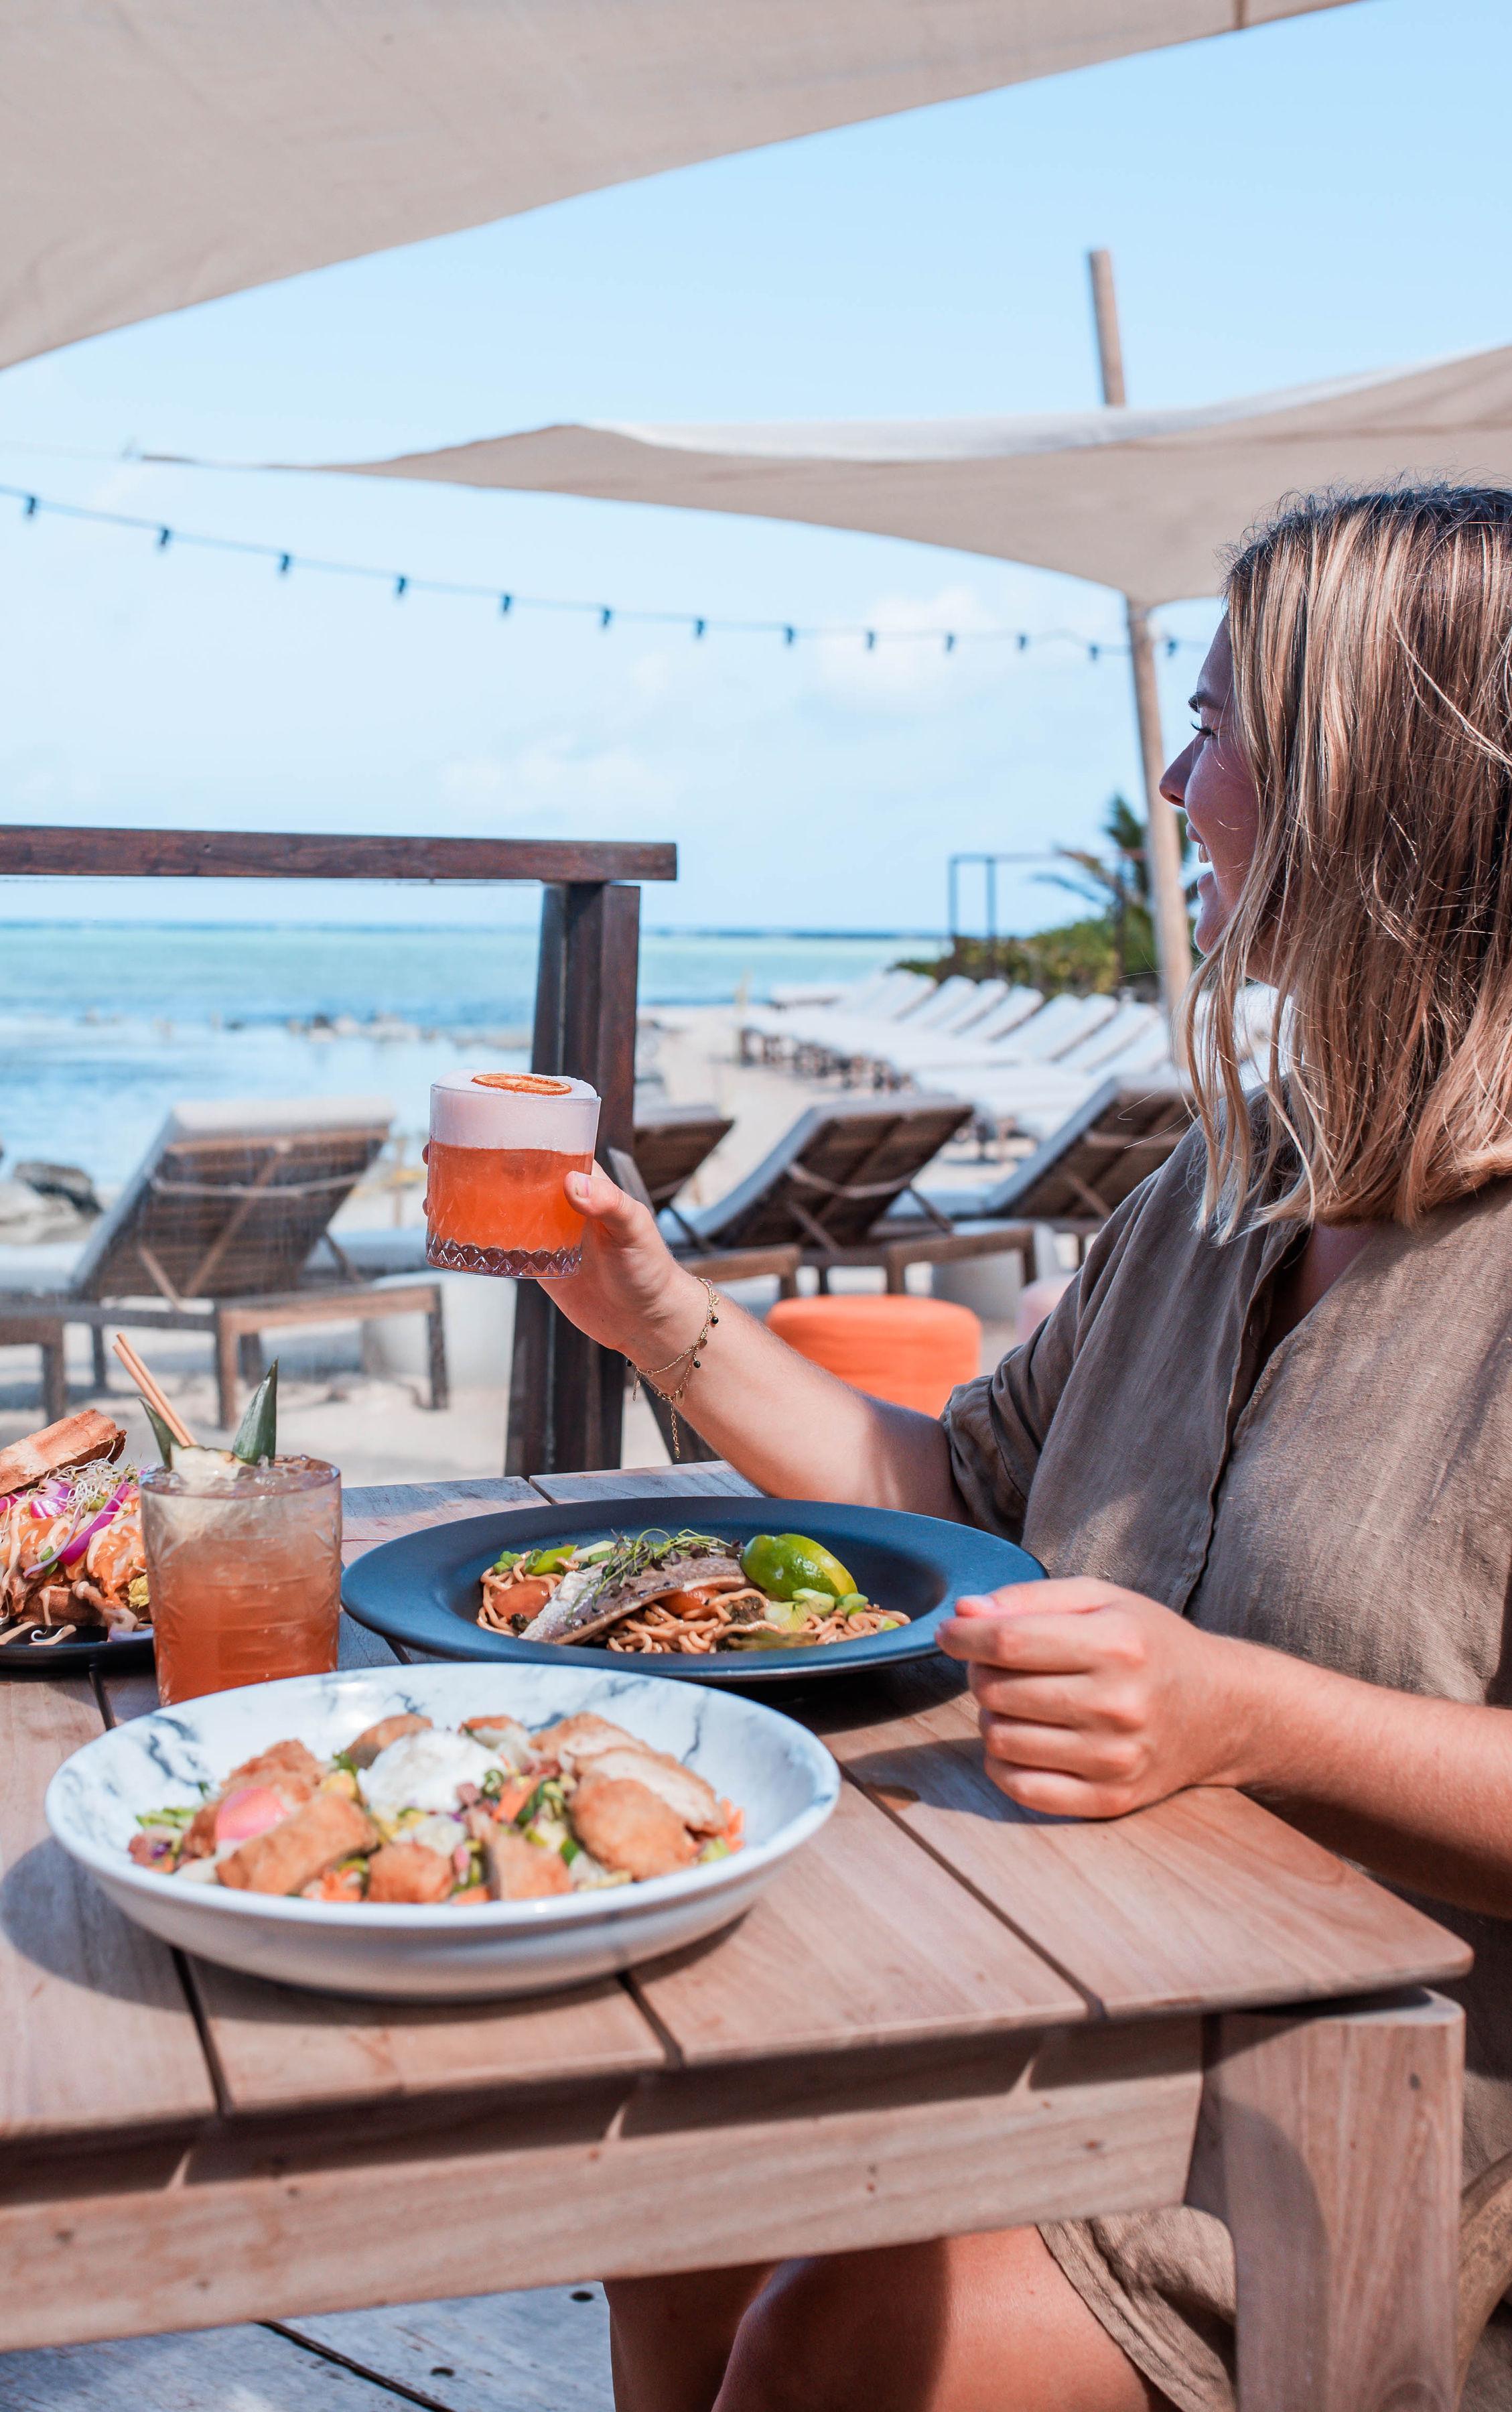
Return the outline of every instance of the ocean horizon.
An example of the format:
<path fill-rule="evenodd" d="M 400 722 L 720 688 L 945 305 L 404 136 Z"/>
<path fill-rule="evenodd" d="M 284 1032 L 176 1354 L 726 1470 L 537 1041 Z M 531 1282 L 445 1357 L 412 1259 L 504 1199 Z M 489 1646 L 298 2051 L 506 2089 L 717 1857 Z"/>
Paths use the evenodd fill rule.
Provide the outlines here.
<path fill-rule="evenodd" d="M 104 1190 L 124 1182 L 169 1110 L 180 1100 L 380 1094 L 393 1101 L 396 1131 L 418 1139 L 426 1126 L 430 1081 L 472 1053 L 501 1066 L 524 1063 L 534 1000 L 537 936 L 534 927 L 55 920 L 0 921 L 0 1182 L 21 1162 L 38 1158 L 82 1167 Z M 785 982 L 866 977 L 904 948 L 946 943 L 938 934 L 644 929 L 641 936 L 641 1006 L 724 1004 L 741 994 L 756 1002 Z"/>

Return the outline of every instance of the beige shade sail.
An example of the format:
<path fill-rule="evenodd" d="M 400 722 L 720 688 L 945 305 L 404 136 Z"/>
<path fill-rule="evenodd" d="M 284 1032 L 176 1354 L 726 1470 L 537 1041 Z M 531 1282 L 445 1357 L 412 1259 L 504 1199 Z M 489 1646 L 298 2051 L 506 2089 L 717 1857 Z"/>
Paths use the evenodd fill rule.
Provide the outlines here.
<path fill-rule="evenodd" d="M 0 366 L 138 320 L 340 260 L 495 220 L 574 195 L 730 153 L 1312 10 L 1348 0 L 8 0 L 0 13 L 0 216 L 6 253 L 0 283 Z"/>
<path fill-rule="evenodd" d="M 359 474 L 675 506 L 865 531 L 1043 566 L 1119 589 L 1146 605 L 1215 593 L 1224 549 L 1288 492 L 1387 481 L 1402 474 L 1473 476 L 1512 484 L 1512 346 L 1432 364 L 1195 408 L 1157 411 L 1107 408 L 1071 414 L 914 422 L 830 422 L 734 426 L 558 425 L 379 463 L 324 464 Z"/>

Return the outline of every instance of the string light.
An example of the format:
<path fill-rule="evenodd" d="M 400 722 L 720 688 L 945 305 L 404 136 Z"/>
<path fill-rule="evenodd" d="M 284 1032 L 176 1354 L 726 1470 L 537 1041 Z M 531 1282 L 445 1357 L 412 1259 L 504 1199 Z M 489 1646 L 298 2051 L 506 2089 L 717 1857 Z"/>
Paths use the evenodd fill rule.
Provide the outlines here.
<path fill-rule="evenodd" d="M 688 612 L 621 607 L 578 599 L 528 596 L 457 581 L 420 577 L 367 565 L 299 554 L 284 547 L 173 528 L 162 522 L 47 498 L 26 490 L 0 484 L 0 495 L 21 503 L 22 519 L 33 519 L 44 512 L 81 522 L 151 534 L 159 552 L 175 545 L 272 560 L 282 578 L 296 570 L 387 583 L 396 600 L 416 592 L 495 601 L 501 618 L 524 609 L 594 616 L 604 632 L 615 622 L 684 627 L 698 640 L 710 633 L 777 637 L 789 649 L 799 643 L 859 638 L 869 654 L 881 646 L 924 642 L 942 645 L 947 655 L 970 643 L 1008 643 L 1021 654 L 1033 646 L 1074 646 L 1094 665 L 1108 656 L 1127 655 L 1127 645 L 1091 640 L 1069 628 L 1034 631 L 999 626 L 967 629 L 931 627 L 880 629 L 873 625 L 750 620 Z M 1205 650 L 1207 640 L 1164 635 L 1157 640 L 1167 660 L 1183 649 Z"/>

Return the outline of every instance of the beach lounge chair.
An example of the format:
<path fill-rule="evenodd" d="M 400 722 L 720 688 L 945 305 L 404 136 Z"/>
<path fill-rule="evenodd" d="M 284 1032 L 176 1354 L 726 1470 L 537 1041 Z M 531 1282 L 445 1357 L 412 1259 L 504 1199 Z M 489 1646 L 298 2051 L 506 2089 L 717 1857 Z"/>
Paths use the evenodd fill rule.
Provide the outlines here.
<path fill-rule="evenodd" d="M 891 1022 L 857 1027 L 843 1054 L 830 1050 L 829 1064 L 851 1074 L 867 1067 L 879 1079 L 886 1076 L 891 1054 L 901 1043 L 927 1051 L 932 1044 L 941 1050 L 971 1037 L 1007 993 L 1007 983 L 996 978 L 980 981 L 954 974 L 939 983 L 934 995 L 907 1014 L 902 1031 Z"/>
<path fill-rule="evenodd" d="M 1038 1011 L 1018 1022 L 994 1041 L 969 1036 L 931 1050 L 918 1050 L 910 1066 L 912 1077 L 921 1085 L 956 1088 L 966 1093 L 965 1074 L 1057 1061 L 1084 1044 L 1121 1010 L 1116 999 L 1108 995 L 1079 996 L 1064 993 L 1051 997 Z"/>
<path fill-rule="evenodd" d="M 87 1323 L 95 1334 L 95 1387 L 105 1387 L 104 1331 L 110 1327 L 204 1331 L 214 1342 L 220 1426 L 236 1422 L 238 1366 L 250 1377 L 260 1370 L 260 1334 L 272 1330 L 421 1313 L 428 1318 L 432 1405 L 444 1406 L 448 1393 L 439 1283 L 433 1277 L 386 1287 L 360 1279 L 330 1228 L 331 1219 L 383 1148 L 393 1118 L 388 1099 L 363 1096 L 275 1101 L 185 1102 L 175 1108 L 115 1204 L 98 1222 L 64 1290 L 49 1293 L 10 1291 L 0 1298 L 0 1343 L 22 1326 L 44 1323 L 61 1338 L 68 1323 Z"/>
<path fill-rule="evenodd" d="M 985 1217 L 1074 1233 L 1084 1242 L 1148 1175 L 1161 1168 L 1191 1125 L 1190 1097 L 1172 1074 L 1163 1079 L 1114 1078 L 1102 1081 L 1035 1151 L 1005 1177 L 975 1192 L 925 1193 L 926 1203 L 966 1228 Z"/>
<path fill-rule="evenodd" d="M 769 1060 L 778 1060 L 785 1053 L 795 1066 L 822 1065 L 847 1054 L 880 1028 L 912 1016 L 935 998 L 938 984 L 926 975 L 905 971 L 889 973 L 877 994 L 861 1004 L 850 999 L 834 1008 L 800 1009 L 785 1017 L 783 1026 L 767 1051 Z"/>
<path fill-rule="evenodd" d="M 712 1103 L 664 1107 L 637 1115 L 633 1147 L 634 1159 L 654 1210 L 668 1206 L 734 1126 L 732 1118 L 723 1115 Z"/>
<path fill-rule="evenodd" d="M 840 1098 L 809 1108 L 756 1169 L 713 1207 L 661 1218 L 665 1236 L 694 1271 L 704 1271 L 700 1254 L 717 1248 L 797 1244 L 823 1291 L 833 1270 L 842 1266 L 881 1267 L 889 1291 L 903 1291 L 909 1264 L 957 1260 L 1025 1244 L 1021 1228 L 984 1222 L 964 1234 L 943 1212 L 918 1199 L 914 1184 L 941 1150 L 972 1118 L 967 1101 L 911 1096 L 906 1098 Z M 898 1233 L 887 1217 L 901 1199 L 900 1213 L 912 1213 L 905 1230 Z M 796 1292 L 796 1277 L 784 1282 L 786 1294 Z"/>
<path fill-rule="evenodd" d="M 803 1003 L 790 1007 L 756 1005 L 745 1007 L 740 1033 L 741 1060 L 772 1060 L 801 1030 L 845 1014 L 887 1016 L 912 1003 L 918 1003 L 933 983 L 919 974 L 892 970 L 880 972 L 840 992 L 830 1004 Z"/>
<path fill-rule="evenodd" d="M 998 1053 L 999 1044 L 1036 1016 L 1044 1003 L 1042 993 L 1032 987 L 983 982 L 983 988 L 1001 988 L 1002 993 L 990 1001 L 980 1015 L 945 1034 L 904 1026 L 883 1037 L 873 1060 L 883 1073 L 901 1082 L 917 1079 L 925 1086 L 940 1085 L 929 1077 L 929 1067 L 961 1058 L 1000 1061 L 1009 1060 Z"/>
<path fill-rule="evenodd" d="M 1016 1135 L 1043 1139 L 1057 1133 L 1070 1116 L 1109 1079 L 1140 1079 L 1157 1084 L 1177 1080 L 1164 1019 L 1152 1010 L 1152 1023 L 1125 1036 L 1121 1045 L 1099 1053 L 1094 1060 L 1005 1068 L 1002 1072 L 962 1075 L 959 1086 L 971 1095 L 981 1137 Z"/>

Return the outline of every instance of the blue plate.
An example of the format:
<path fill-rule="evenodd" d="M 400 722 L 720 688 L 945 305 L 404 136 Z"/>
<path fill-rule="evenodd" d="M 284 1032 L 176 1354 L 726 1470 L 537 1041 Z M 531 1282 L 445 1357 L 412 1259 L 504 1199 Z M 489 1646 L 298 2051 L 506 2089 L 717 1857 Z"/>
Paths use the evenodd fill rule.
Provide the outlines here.
<path fill-rule="evenodd" d="M 393 1642 L 447 1658 L 587 1665 L 717 1684 L 801 1680 L 918 1658 L 935 1651 L 937 1630 L 960 1596 L 1043 1577 L 1038 1562 L 1005 1539 L 922 1515 L 829 1503 L 718 1496 L 703 1493 L 500 1512 L 427 1528 L 379 1545 L 354 1563 L 344 1578 L 344 1603 L 355 1619 Z M 742 1544 L 756 1532 L 801 1532 L 833 1551 L 877 1605 L 907 1614 L 908 1625 L 848 1643 L 683 1657 L 616 1654 L 592 1645 L 531 1643 L 477 1625 L 481 1576 L 504 1550 L 536 1549 L 555 1541 L 589 1542 L 628 1533 L 688 1528 Z"/>

